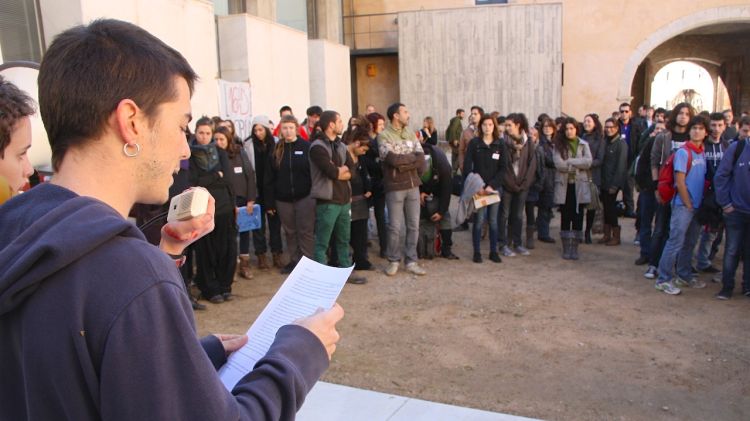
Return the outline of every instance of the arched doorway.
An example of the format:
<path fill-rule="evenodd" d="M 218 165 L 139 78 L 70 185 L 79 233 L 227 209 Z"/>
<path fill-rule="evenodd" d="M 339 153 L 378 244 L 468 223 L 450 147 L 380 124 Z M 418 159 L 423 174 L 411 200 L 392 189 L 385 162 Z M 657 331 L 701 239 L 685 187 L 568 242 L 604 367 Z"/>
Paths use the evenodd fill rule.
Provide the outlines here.
<path fill-rule="evenodd" d="M 706 69 L 711 77 L 714 87 L 714 95 L 710 100 L 711 106 L 705 109 L 720 109 L 724 103 L 730 103 L 735 110 L 744 110 L 750 108 L 750 50 L 738 47 L 750 43 L 750 5 L 746 6 L 729 6 L 704 10 L 677 20 L 663 27 L 646 38 L 636 49 L 626 63 L 621 74 L 618 90 L 618 101 L 632 101 L 635 106 L 648 102 L 651 96 L 651 83 L 659 70 L 669 63 L 675 61 L 688 61 L 698 64 Z"/>
<path fill-rule="evenodd" d="M 650 86 L 650 98 L 646 102 L 656 107 L 671 109 L 678 103 L 687 102 L 699 111 L 712 111 L 724 109 L 729 104 L 715 104 L 714 98 L 716 97 L 715 84 L 709 71 L 698 63 L 682 60 L 675 60 L 664 65 L 655 73 Z M 720 80 L 720 88 L 726 90 Z"/>

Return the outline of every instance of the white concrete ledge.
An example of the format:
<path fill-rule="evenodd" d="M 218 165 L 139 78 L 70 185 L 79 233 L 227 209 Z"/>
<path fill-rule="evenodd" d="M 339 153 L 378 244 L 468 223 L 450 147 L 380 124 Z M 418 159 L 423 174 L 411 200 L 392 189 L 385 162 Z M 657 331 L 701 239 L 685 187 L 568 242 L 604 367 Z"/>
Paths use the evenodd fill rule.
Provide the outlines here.
<path fill-rule="evenodd" d="M 307 397 L 302 409 L 297 413 L 297 419 L 301 421 L 436 421 L 446 420 L 467 421 L 534 421 L 534 419 L 443 404 L 400 396 L 376 392 L 323 382 L 318 382 Z"/>

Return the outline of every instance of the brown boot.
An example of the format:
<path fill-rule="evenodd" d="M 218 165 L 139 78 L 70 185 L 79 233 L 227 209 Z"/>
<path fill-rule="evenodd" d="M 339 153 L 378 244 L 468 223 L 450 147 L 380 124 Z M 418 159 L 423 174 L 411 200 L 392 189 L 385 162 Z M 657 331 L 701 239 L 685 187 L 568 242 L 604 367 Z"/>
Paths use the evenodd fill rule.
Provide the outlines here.
<path fill-rule="evenodd" d="M 530 250 L 535 249 L 534 232 L 535 231 L 534 227 L 526 227 L 526 248 Z"/>
<path fill-rule="evenodd" d="M 280 253 L 273 253 L 272 256 L 273 262 L 273 266 L 276 268 L 280 269 L 284 267 L 284 265 L 282 259 L 282 254 Z"/>
<path fill-rule="evenodd" d="M 598 244 L 605 244 L 609 242 L 611 240 L 612 236 L 612 226 L 605 224 L 603 228 L 604 237 L 597 241 Z"/>
<path fill-rule="evenodd" d="M 250 268 L 249 259 L 249 255 L 240 255 L 239 258 L 238 272 L 239 276 L 245 279 L 252 279 L 253 277 Z"/>
<path fill-rule="evenodd" d="M 267 270 L 271 267 L 269 265 L 265 254 L 259 254 L 258 256 L 257 254 L 258 264 L 258 268 L 261 270 Z"/>
<path fill-rule="evenodd" d="M 618 224 L 618 226 L 613 226 L 612 229 L 612 236 L 610 240 L 605 244 L 608 246 L 616 246 L 621 244 L 620 236 L 621 232 L 621 228 Z"/>

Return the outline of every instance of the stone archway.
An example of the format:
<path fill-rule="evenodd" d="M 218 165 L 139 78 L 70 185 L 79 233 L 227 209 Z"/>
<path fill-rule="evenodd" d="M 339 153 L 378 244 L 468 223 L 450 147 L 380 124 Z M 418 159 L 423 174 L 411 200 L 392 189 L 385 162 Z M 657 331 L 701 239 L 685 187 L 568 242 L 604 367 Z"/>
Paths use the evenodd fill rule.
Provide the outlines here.
<path fill-rule="evenodd" d="M 696 28 L 713 25 L 739 22 L 750 23 L 750 5 L 743 6 L 729 6 L 706 9 L 678 19 L 654 32 L 638 45 L 627 61 L 622 71 L 618 88 L 618 102 L 631 101 L 631 87 L 638 67 L 653 50 L 663 43 L 674 37 Z"/>

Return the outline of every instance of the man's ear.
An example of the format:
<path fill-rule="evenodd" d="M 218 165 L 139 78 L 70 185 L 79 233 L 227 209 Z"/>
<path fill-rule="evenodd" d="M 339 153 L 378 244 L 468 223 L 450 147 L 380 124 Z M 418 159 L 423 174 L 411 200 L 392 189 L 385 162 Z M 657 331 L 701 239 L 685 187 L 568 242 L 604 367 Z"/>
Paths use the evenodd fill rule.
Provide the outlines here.
<path fill-rule="evenodd" d="M 142 134 L 144 129 L 145 120 L 142 112 L 136 103 L 130 99 L 123 99 L 118 104 L 112 115 L 112 127 L 123 140 L 126 143 L 133 144 L 137 143 L 139 138 Z"/>

